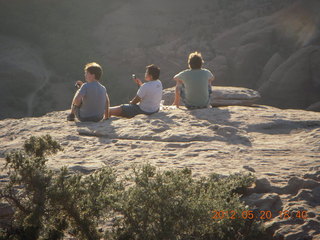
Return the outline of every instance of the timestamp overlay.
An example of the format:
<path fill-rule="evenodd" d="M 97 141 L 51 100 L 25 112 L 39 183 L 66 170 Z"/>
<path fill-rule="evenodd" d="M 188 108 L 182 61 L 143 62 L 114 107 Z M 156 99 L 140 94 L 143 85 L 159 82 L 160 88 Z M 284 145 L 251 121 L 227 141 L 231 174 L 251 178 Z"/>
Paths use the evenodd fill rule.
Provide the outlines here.
<path fill-rule="evenodd" d="M 229 210 L 225 211 L 221 210 L 213 210 L 212 212 L 212 216 L 211 218 L 215 220 L 228 219 L 250 219 L 263 220 L 269 220 L 273 218 L 278 217 L 281 219 L 298 219 L 296 218 L 303 219 L 308 219 L 308 211 L 289 211 L 287 210 L 275 212 L 267 211 L 261 211 L 263 210 L 257 211 L 247 210 L 241 211 Z"/>

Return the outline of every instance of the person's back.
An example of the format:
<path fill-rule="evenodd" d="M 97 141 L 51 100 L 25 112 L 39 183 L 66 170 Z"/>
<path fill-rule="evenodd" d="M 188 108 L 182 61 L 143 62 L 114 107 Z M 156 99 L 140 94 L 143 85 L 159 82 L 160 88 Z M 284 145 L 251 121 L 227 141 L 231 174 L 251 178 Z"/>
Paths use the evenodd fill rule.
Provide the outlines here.
<path fill-rule="evenodd" d="M 160 72 L 160 68 L 153 64 L 146 66 L 145 79 L 146 82 L 143 84 L 141 80 L 135 77 L 135 74 L 133 74 L 133 79 L 138 86 L 140 87 L 135 97 L 131 100 L 129 104 L 123 104 L 119 106 L 111 107 L 110 110 L 110 115 L 131 118 L 139 114 L 143 114 L 150 115 L 155 113 L 159 111 L 160 107 L 160 103 L 162 98 L 162 91 L 163 89 L 161 81 L 159 80 Z"/>
<path fill-rule="evenodd" d="M 73 99 L 71 108 L 71 112 L 66 119 L 73 122 L 76 116 L 79 121 L 92 121 L 97 122 L 103 119 L 109 119 L 109 108 L 110 104 L 108 95 L 105 87 L 99 83 L 99 81 L 102 75 L 102 67 L 98 64 L 94 62 L 86 64 L 84 69 L 85 73 L 86 84 L 81 81 L 77 81 L 76 86 L 80 88 L 76 93 Z"/>
<path fill-rule="evenodd" d="M 209 94 L 208 87 L 209 86 L 208 79 L 212 78 L 212 75 L 210 71 L 206 69 L 189 69 L 184 71 L 177 75 L 175 76 L 182 80 L 184 87 L 185 90 L 184 101 L 187 106 L 202 107 L 204 107 L 208 105 L 209 98 Z"/>
<path fill-rule="evenodd" d="M 141 99 L 139 105 L 142 111 L 149 112 L 149 113 L 158 111 L 160 106 L 160 102 L 162 98 L 162 93 L 163 89 L 161 81 L 158 79 L 156 80 L 147 82 L 142 85 L 139 90 L 137 94 Z"/>
<path fill-rule="evenodd" d="M 97 117 L 97 118 L 101 117 L 101 120 L 105 111 L 106 101 L 106 88 L 98 82 L 96 81 L 92 82 L 84 83 L 81 88 L 79 94 L 83 96 L 82 103 L 80 107 L 80 114 L 81 118 L 92 118 Z"/>
<path fill-rule="evenodd" d="M 209 70 L 202 68 L 203 61 L 201 53 L 195 52 L 189 55 L 188 63 L 190 69 L 184 70 L 173 77 L 176 82 L 176 86 L 175 99 L 173 104 L 179 107 L 181 98 L 186 107 L 191 109 L 194 108 L 205 108 L 209 106 L 210 100 L 211 88 L 211 84 L 214 79 L 213 74 Z"/>

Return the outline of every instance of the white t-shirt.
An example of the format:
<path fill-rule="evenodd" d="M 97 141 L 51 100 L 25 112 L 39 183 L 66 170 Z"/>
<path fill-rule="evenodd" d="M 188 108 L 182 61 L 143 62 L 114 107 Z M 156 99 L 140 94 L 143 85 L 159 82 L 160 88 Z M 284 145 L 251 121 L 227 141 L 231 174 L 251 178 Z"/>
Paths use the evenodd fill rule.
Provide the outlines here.
<path fill-rule="evenodd" d="M 162 98 L 162 93 L 163 89 L 162 84 L 160 80 L 152 80 L 148 82 L 147 82 L 142 85 L 141 86 L 138 91 L 137 94 L 141 99 L 139 105 L 141 109 L 142 110 L 149 113 L 158 111 L 160 106 L 160 102 Z"/>

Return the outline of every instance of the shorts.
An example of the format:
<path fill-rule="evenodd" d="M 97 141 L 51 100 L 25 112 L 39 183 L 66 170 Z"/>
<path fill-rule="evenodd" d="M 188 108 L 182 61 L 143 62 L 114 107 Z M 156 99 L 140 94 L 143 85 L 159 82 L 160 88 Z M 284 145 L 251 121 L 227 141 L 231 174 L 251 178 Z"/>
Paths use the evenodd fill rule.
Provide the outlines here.
<path fill-rule="evenodd" d="M 210 104 L 209 103 L 210 100 L 210 96 L 212 93 L 211 85 L 210 87 L 208 86 L 209 97 L 208 104 L 205 106 L 193 106 L 186 103 L 185 92 L 185 88 L 183 84 L 182 84 L 178 86 L 179 91 L 181 100 L 187 109 L 191 110 L 194 109 L 208 108 Z"/>
<path fill-rule="evenodd" d="M 74 109 L 74 111 L 75 115 L 80 122 L 98 122 L 102 120 L 103 118 L 103 116 L 99 116 L 85 117 L 81 117 L 80 114 L 80 107 L 73 105 Z"/>
<path fill-rule="evenodd" d="M 123 104 L 121 105 L 122 111 L 122 116 L 127 118 L 131 118 L 137 115 L 142 114 L 150 115 L 159 111 L 160 110 L 154 111 L 156 112 L 151 112 L 151 113 L 143 111 L 139 106 L 140 105 L 132 104 Z"/>

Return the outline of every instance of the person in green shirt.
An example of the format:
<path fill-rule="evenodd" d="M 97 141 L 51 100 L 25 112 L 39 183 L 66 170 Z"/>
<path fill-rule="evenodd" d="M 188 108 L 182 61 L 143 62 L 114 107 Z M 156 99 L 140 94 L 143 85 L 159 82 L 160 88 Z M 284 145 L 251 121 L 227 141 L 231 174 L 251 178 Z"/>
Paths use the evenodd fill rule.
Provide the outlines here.
<path fill-rule="evenodd" d="M 197 52 L 192 52 L 194 53 L 190 53 L 188 60 L 189 69 L 183 71 L 174 76 L 174 80 L 176 81 L 175 98 L 173 104 L 178 107 L 180 106 L 180 98 L 188 109 L 205 108 L 209 107 L 210 103 L 211 85 L 215 78 L 214 75 L 207 69 L 201 67 L 204 62 L 201 53 Z"/>

